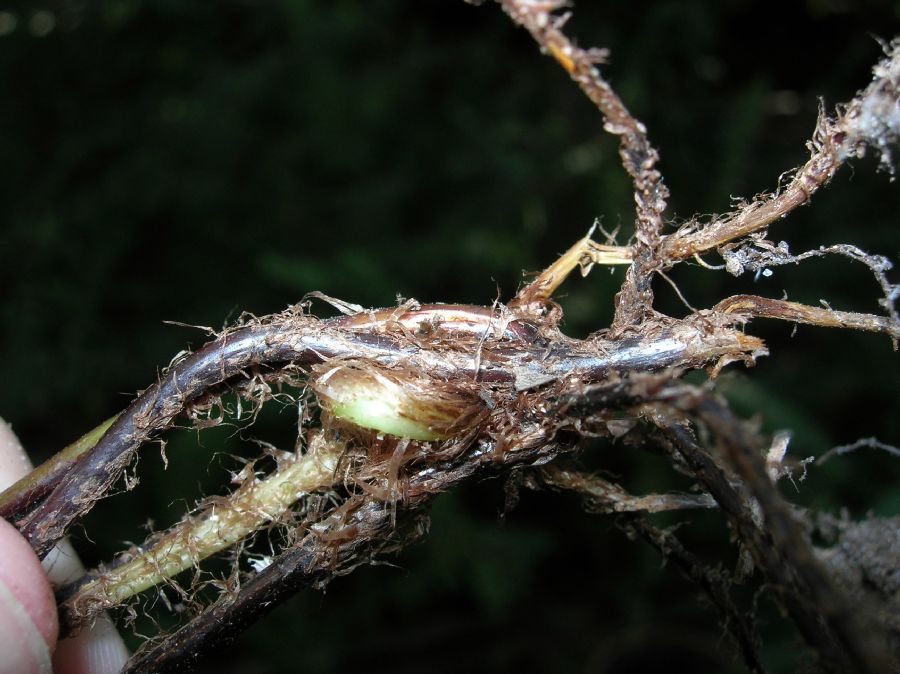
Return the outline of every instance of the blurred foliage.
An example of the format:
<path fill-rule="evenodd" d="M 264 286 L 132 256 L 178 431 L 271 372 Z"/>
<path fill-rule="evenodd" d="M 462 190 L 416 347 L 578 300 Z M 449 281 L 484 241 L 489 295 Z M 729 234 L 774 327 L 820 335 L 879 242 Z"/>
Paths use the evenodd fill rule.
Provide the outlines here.
<path fill-rule="evenodd" d="M 596 217 L 624 243 L 631 229 L 632 199 L 611 138 L 604 136 L 597 114 L 562 72 L 491 4 L 477 8 L 456 1 L 378 2 L 108 0 L 94 3 L 50 0 L 24 5 L 0 2 L 0 271 L 4 376 L 0 409 L 39 461 L 126 404 L 179 349 L 204 342 L 204 333 L 162 324 L 163 319 L 219 327 L 245 310 L 260 314 L 279 310 L 313 289 L 370 306 L 391 305 L 397 298 L 485 304 L 512 296 L 526 271 L 539 270 L 585 232 Z M 495 479 L 437 500 L 430 537 L 398 558 L 400 568 L 370 567 L 286 604 L 200 671 L 317 671 L 521 671 L 645 672 L 661 666 L 726 672 L 734 668 L 713 614 L 696 600 L 696 591 L 641 544 L 628 542 L 608 519 L 584 515 L 570 496 L 528 494 L 500 525 L 503 485 Z M 606 74 L 660 147 L 674 218 L 727 210 L 732 196 L 749 196 L 774 187 L 780 173 L 802 162 L 821 95 L 830 107 L 863 86 L 881 49 L 871 35 L 889 39 L 899 25 L 900 2 L 861 1 L 666 3 L 579 3 L 570 28 L 581 43 L 611 48 Z M 751 326 L 773 349 L 754 370 L 729 373 L 722 385 L 742 415 L 759 414 L 765 429 L 793 428 L 792 455 L 801 458 L 868 435 L 899 442 L 898 358 L 885 338 L 761 323 Z M 174 433 L 166 473 L 151 449 L 141 464 L 141 488 L 102 503 L 75 540 L 89 564 L 142 537 L 147 517 L 164 527 L 200 494 L 220 491 L 230 462 L 221 452 L 253 454 L 249 432 Z M 868 159 L 846 169 L 814 203 L 772 229 L 772 238 L 789 240 L 794 250 L 845 241 L 897 258 L 898 190 Z M 695 307 L 744 291 L 875 312 L 876 284 L 845 260 L 826 260 L 753 281 L 684 265 L 672 275 Z M 899 465 L 866 450 L 814 470 L 791 497 L 834 512 L 896 514 L 900 508 Z M 567 331 L 578 336 L 607 325 L 620 273 L 597 270 L 586 280 L 573 279 L 563 288 Z M 587 466 L 612 472 L 637 491 L 684 487 L 660 459 L 606 446 L 584 455 Z M 720 517 L 705 513 L 658 519 L 691 522 L 679 531 L 706 559 L 735 563 Z M 761 605 L 768 660 L 775 671 L 786 671 L 796 657 L 796 642 L 772 606 Z M 288 447 L 293 443 L 291 410 L 275 410 L 254 426 L 252 434 Z M 686 312 L 666 284 L 659 284 L 660 307 L 678 316 Z"/>

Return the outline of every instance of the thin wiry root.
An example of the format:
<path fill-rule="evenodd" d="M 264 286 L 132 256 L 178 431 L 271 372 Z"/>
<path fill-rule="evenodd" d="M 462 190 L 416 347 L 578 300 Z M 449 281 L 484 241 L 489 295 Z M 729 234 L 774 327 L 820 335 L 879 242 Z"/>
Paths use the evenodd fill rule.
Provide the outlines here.
<path fill-rule="evenodd" d="M 643 496 L 634 496 L 617 484 L 599 477 L 561 468 L 554 464 L 534 470 L 525 476 L 523 484 L 536 490 L 542 487 L 571 491 L 584 497 L 586 511 L 597 513 L 614 513 L 641 512 L 654 513 L 675 510 L 699 508 L 716 508 L 716 503 L 710 494 L 651 494 Z"/>
<path fill-rule="evenodd" d="M 791 255 L 788 242 L 782 241 L 776 245 L 763 239 L 751 237 L 749 241 L 740 245 L 730 245 L 723 247 L 720 251 L 725 261 L 725 269 L 736 277 L 747 271 L 766 274 L 769 268 L 790 264 L 798 264 L 807 259 L 832 255 L 839 255 L 865 264 L 869 269 L 882 290 L 883 297 L 878 301 L 894 324 L 900 325 L 900 320 L 895 305 L 900 296 L 900 284 L 891 284 L 886 273 L 894 267 L 892 263 L 887 257 L 867 253 L 856 246 L 845 244 L 825 246 L 796 255 Z"/>
<path fill-rule="evenodd" d="M 890 149 L 900 137 L 900 41 L 891 44 L 886 58 L 873 69 L 874 76 L 870 85 L 847 104 L 839 107 L 834 119 L 821 112 L 812 139 L 808 144 L 811 154 L 810 159 L 795 172 L 787 185 L 773 194 L 761 196 L 732 213 L 701 224 L 695 221 L 689 222 L 664 241 L 661 253 L 670 264 L 719 247 L 765 228 L 809 201 L 813 194 L 830 180 L 847 158 L 863 155 L 867 146 L 878 149 L 883 164 L 890 165 L 891 158 Z"/>
<path fill-rule="evenodd" d="M 839 311 L 828 308 L 814 307 L 784 300 L 777 300 L 749 295 L 737 295 L 729 298 L 719 303 L 713 308 L 713 312 L 739 315 L 749 318 L 771 318 L 826 327 L 834 327 L 884 333 L 892 337 L 896 346 L 897 341 L 900 337 L 900 323 L 895 322 L 888 317 L 859 313 Z"/>

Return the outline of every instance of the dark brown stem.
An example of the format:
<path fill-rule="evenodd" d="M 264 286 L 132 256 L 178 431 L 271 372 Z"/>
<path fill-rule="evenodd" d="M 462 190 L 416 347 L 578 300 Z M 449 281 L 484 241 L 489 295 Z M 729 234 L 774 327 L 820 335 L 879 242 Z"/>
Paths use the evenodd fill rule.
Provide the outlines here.
<path fill-rule="evenodd" d="M 0 517 L 13 521 L 25 515 L 30 507 L 42 500 L 58 483 L 62 476 L 72 468 L 77 460 L 94 446 L 116 419 L 117 415 L 106 420 L 74 442 L 66 447 L 25 476 L 18 482 L 0 494 Z"/>
<path fill-rule="evenodd" d="M 806 641 L 818 655 L 823 669 L 834 674 L 852 672 L 874 674 L 887 670 L 884 655 L 860 630 L 852 609 L 813 556 L 801 529 L 786 507 L 769 479 L 763 459 L 740 430 L 741 425 L 723 405 L 704 395 L 688 404 L 715 436 L 747 482 L 753 496 L 759 504 L 767 526 L 763 530 L 757 523 L 747 494 L 742 494 L 709 454 L 698 446 L 687 427 L 673 420 L 665 424 L 677 453 L 691 469 L 699 481 L 716 499 L 735 532 L 766 576 Z"/>
<path fill-rule="evenodd" d="M 643 391 L 645 403 L 632 409 L 659 427 L 668 438 L 667 447 L 676 461 L 683 463 L 718 504 L 739 540 L 753 558 L 809 645 L 815 650 L 825 671 L 872 674 L 887 670 L 889 658 L 878 642 L 879 630 L 864 623 L 816 559 L 801 527 L 771 482 L 764 459 L 758 450 L 764 443 L 749 433 L 744 423 L 734 417 L 725 404 L 697 389 L 684 385 L 666 386 L 663 377 L 638 376 L 628 385 L 618 387 L 634 395 Z M 708 452 L 698 444 L 688 424 L 691 418 L 698 419 L 735 466 L 741 480 L 725 471 Z M 573 409 L 584 415 L 604 407 L 608 395 L 594 395 L 609 387 L 588 387 L 584 392 L 575 392 L 568 397 L 566 409 Z M 762 515 L 762 521 L 755 511 L 757 506 Z"/>
<path fill-rule="evenodd" d="M 600 381 L 615 373 L 699 366 L 717 358 L 741 356 L 761 350 L 762 342 L 730 330 L 710 331 L 707 326 L 679 323 L 646 341 L 635 339 L 610 342 L 570 340 L 554 329 L 519 323 L 517 330 L 500 330 L 492 312 L 479 307 L 453 309 L 459 315 L 451 330 L 430 319 L 426 306 L 415 310 L 415 321 L 388 309 L 390 320 L 372 322 L 376 311 L 328 322 L 291 313 L 264 323 L 256 323 L 230 331 L 173 366 L 160 380 L 137 398 L 90 451 L 84 454 L 45 500 L 17 524 L 39 555 L 44 556 L 76 520 L 84 515 L 108 491 L 131 462 L 139 446 L 170 425 L 175 417 L 206 391 L 252 368 L 275 368 L 290 364 L 309 364 L 335 358 L 357 358 L 387 366 L 401 363 L 440 378 L 463 378 L 521 390 L 577 373 L 581 381 Z M 429 327 L 411 335 L 409 324 Z"/>
<path fill-rule="evenodd" d="M 755 674 L 765 674 L 765 670 L 759 655 L 759 639 L 750 620 L 735 604 L 730 592 L 730 582 L 728 576 L 722 570 L 709 567 L 698 557 L 686 549 L 672 532 L 661 530 L 650 523 L 646 517 L 634 514 L 621 517 L 620 525 L 626 532 L 642 538 L 658 550 L 666 560 L 673 560 L 679 569 L 687 578 L 700 586 L 720 614 L 724 628 L 734 640 L 749 671 Z"/>

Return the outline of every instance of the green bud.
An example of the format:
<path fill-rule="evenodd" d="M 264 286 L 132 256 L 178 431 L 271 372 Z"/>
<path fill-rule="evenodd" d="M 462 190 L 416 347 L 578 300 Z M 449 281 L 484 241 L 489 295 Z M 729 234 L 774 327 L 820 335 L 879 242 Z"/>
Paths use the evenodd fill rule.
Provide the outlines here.
<path fill-rule="evenodd" d="M 421 441 L 440 441 L 452 437 L 465 428 L 479 410 L 470 396 L 449 388 L 447 384 L 408 372 L 377 369 L 369 365 L 351 365 L 343 364 L 330 368 L 313 380 L 313 386 L 323 410 L 337 421 L 386 434 Z"/>

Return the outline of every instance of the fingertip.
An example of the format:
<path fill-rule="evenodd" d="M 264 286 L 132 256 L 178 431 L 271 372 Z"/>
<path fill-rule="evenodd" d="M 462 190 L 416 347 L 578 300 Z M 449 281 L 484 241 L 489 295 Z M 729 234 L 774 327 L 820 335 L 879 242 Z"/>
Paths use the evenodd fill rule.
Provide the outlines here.
<path fill-rule="evenodd" d="M 31 471 L 32 466 L 20 442 L 5 419 L 0 418 L 0 492 Z"/>
<path fill-rule="evenodd" d="M 3 552 L 3 558 L 0 564 L 0 674 L 23 674 L 35 672 L 51 673 L 50 658 L 57 641 L 58 631 L 57 614 L 52 590 L 37 557 L 26 541 L 10 523 L 0 517 L 0 548 Z"/>
<path fill-rule="evenodd" d="M 0 518 L 0 658 L 0 674 L 113 674 L 120 671 L 130 656 L 120 636 L 107 616 L 102 614 L 91 628 L 83 630 L 78 636 L 58 641 L 58 616 L 52 589 L 46 576 L 61 584 L 79 576 L 84 571 L 68 541 L 62 541 L 45 560 L 46 571 L 28 543 L 8 521 Z M 20 442 L 8 424 L 0 417 L 0 492 L 31 471 L 31 464 Z"/>
<path fill-rule="evenodd" d="M 53 660 L 55 674 L 113 674 L 120 671 L 130 657 L 127 649 L 109 617 L 105 613 L 100 615 L 90 627 L 84 629 L 73 637 L 59 640 Z M 52 582 L 58 586 L 72 582 L 84 574 L 84 569 L 68 539 L 62 539 L 43 561 L 43 566 Z"/>
<path fill-rule="evenodd" d="M 47 646 L 52 652 L 58 638 L 58 619 L 54 595 L 40 561 L 28 543 L 9 522 L 0 517 L 0 550 L 3 550 L 3 562 L 0 566 L 0 581 L 12 596 L 24 610 L 44 639 Z"/>

